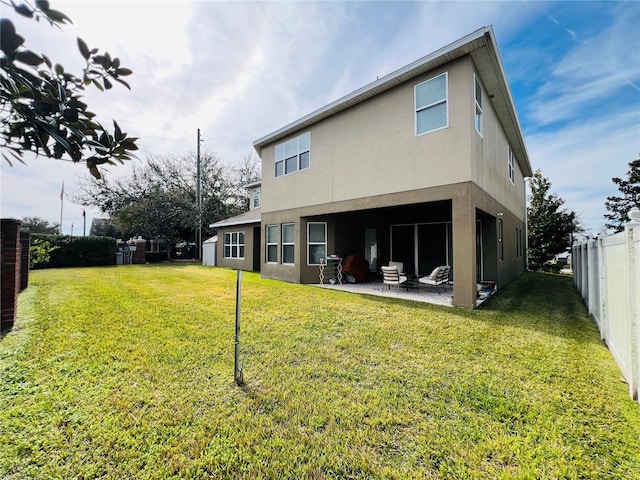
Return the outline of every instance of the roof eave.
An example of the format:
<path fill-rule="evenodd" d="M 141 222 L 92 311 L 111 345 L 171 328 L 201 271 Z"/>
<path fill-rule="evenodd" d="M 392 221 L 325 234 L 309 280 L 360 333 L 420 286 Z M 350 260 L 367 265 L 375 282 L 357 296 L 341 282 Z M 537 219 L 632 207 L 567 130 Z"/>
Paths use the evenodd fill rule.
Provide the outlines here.
<path fill-rule="evenodd" d="M 470 34 L 415 61 L 410 64 L 383 77 L 321 108 L 314 111 L 303 117 L 253 142 L 253 146 L 257 150 L 292 133 L 297 130 L 313 124 L 363 101 L 377 95 L 438 66 L 467 54 L 471 51 L 470 47 L 475 40 L 482 39 L 486 33 L 492 27 L 483 27 Z"/>
<path fill-rule="evenodd" d="M 219 222 L 212 224 L 209 225 L 210 228 L 219 228 L 231 226 L 244 225 L 256 223 L 261 223 L 261 218 L 256 218 L 258 219 L 251 219 L 239 221 L 224 222 L 226 221 Z"/>
<path fill-rule="evenodd" d="M 511 144 L 524 176 L 529 177 L 533 175 L 522 131 L 516 111 L 515 105 L 501 60 L 493 28 L 489 26 L 479 29 L 434 52 L 359 89 L 271 133 L 256 140 L 253 144 L 259 155 L 263 147 L 324 119 L 381 93 L 439 66 L 450 62 L 465 55 L 471 54 L 477 65 L 479 61 L 477 52 L 486 49 L 489 63 L 496 81 L 493 85 L 486 86 L 492 102 Z"/>

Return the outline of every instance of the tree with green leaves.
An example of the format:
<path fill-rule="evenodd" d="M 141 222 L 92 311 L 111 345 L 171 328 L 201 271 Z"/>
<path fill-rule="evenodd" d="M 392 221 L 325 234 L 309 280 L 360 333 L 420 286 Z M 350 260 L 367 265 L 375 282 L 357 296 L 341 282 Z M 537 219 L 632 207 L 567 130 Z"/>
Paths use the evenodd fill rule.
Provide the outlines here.
<path fill-rule="evenodd" d="M 131 70 L 122 66 L 120 60 L 87 45 L 81 38 L 77 39 L 78 48 L 86 64 L 80 76 L 66 71 L 62 65 L 56 64 L 44 54 L 35 53 L 26 47 L 24 37 L 18 34 L 12 21 L 7 18 L 0 18 L 1 55 L 0 60 L 0 114 L 2 118 L 0 133 L 3 158 L 11 165 L 13 159 L 23 163 L 25 151 L 55 159 L 69 159 L 75 162 L 84 162 L 93 176 L 99 179 L 98 165 L 119 163 L 131 159 L 137 147 L 135 137 L 129 137 L 114 120 L 113 132 L 94 120 L 95 116 L 80 99 L 85 87 L 92 85 L 100 90 L 111 89 L 114 81 L 131 89 L 123 78 L 131 74 Z M 19 15 L 38 21 L 42 20 L 58 28 L 71 20 L 63 13 L 50 7 L 49 1 L 43 0 L 18 4 L 1 0 L 3 4 L 8 6 Z"/>
<path fill-rule="evenodd" d="M 528 251 L 529 269 L 534 270 L 544 269 L 545 264 L 557 254 L 564 252 L 570 247 L 572 235 L 582 230 L 577 220 L 575 212 L 562 208 L 564 200 L 555 194 L 549 193 L 551 186 L 550 180 L 542 176 L 541 172 L 538 168 L 530 180 L 530 187 L 529 204 L 527 208 L 528 228 Z"/>
<path fill-rule="evenodd" d="M 48 221 L 39 217 L 24 217 L 21 221 L 21 229 L 27 230 L 33 234 L 39 233 L 40 234 L 55 234 L 59 233 L 60 229 L 59 224 L 55 223 L 52 224 Z"/>
<path fill-rule="evenodd" d="M 629 163 L 629 168 L 626 179 L 615 177 L 611 179 L 618 187 L 621 196 L 608 196 L 605 205 L 609 212 L 603 216 L 610 221 L 606 225 L 607 228 L 614 230 L 614 232 L 619 232 L 624 230 L 624 225 L 629 222 L 628 213 L 634 206 L 640 208 L 640 154 L 639 158 Z"/>
<path fill-rule="evenodd" d="M 149 157 L 144 164 L 134 166 L 126 177 L 95 179 L 87 176 L 79 181 L 74 201 L 83 205 L 96 207 L 110 218 L 125 238 L 141 235 L 145 238 L 168 243 L 173 246 L 180 242 L 195 242 L 198 220 L 196 174 L 197 163 L 194 153 L 183 156 L 168 155 L 161 157 Z M 202 224 L 203 236 L 213 234 L 209 225 L 222 219 L 242 213 L 248 209 L 248 197 L 246 190 L 242 195 L 239 183 L 245 184 L 258 175 L 257 163 L 248 158 L 238 168 L 226 168 L 212 155 L 203 155 L 201 159 Z"/>

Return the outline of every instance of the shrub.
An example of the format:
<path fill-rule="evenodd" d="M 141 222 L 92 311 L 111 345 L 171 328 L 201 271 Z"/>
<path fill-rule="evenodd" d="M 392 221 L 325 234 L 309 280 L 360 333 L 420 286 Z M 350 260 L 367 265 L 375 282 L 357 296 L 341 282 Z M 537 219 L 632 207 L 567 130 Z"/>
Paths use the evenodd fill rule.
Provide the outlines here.
<path fill-rule="evenodd" d="M 50 263 L 51 253 L 52 252 L 60 247 L 52 246 L 51 242 L 42 238 L 38 238 L 37 234 L 34 234 L 29 248 L 30 264 L 30 268 L 42 268 L 42 265 Z"/>
<path fill-rule="evenodd" d="M 32 234 L 32 247 L 30 251 L 33 268 L 77 267 L 82 266 L 102 266 L 115 264 L 116 243 L 113 238 L 96 236 L 82 237 L 74 237 L 62 235 Z"/>
<path fill-rule="evenodd" d="M 146 261 L 149 263 L 158 263 L 163 261 L 167 261 L 169 258 L 168 253 L 170 252 L 164 251 L 160 251 L 156 252 L 146 252 L 145 257 Z"/>
<path fill-rule="evenodd" d="M 539 271 L 552 273 L 559 274 L 561 270 L 564 266 L 560 264 L 554 263 L 546 263 L 539 269 L 541 270 Z"/>

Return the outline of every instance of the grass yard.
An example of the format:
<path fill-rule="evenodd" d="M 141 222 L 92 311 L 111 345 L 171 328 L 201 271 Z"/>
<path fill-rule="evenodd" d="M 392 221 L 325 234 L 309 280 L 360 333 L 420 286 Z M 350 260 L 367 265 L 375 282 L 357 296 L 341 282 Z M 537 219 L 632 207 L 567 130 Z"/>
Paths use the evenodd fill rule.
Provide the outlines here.
<path fill-rule="evenodd" d="M 19 318 L 13 331 L 0 340 L 0 479 L 68 479 L 263 478 L 267 479 L 400 478 L 640 478 L 640 407 L 629 398 L 620 373 L 568 278 L 551 275 L 525 274 L 480 309 L 472 311 L 346 293 L 262 279 L 255 273 L 243 273 L 242 341 L 245 387 L 233 384 L 235 271 L 194 265 L 149 265 L 33 271 L 29 288 L 20 295 Z"/>

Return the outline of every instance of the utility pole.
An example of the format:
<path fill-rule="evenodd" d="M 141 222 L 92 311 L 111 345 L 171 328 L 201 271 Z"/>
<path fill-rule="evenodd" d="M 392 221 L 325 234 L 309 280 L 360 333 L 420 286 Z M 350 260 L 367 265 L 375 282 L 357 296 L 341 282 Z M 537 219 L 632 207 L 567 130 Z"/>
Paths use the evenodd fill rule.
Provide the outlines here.
<path fill-rule="evenodd" d="M 64 180 L 62 183 L 62 187 L 60 195 L 60 219 L 59 234 L 62 235 L 63 231 L 62 229 L 63 211 L 64 188 Z"/>
<path fill-rule="evenodd" d="M 83 214 L 82 212 L 83 220 L 83 236 L 86 236 L 86 212 L 83 208 Z"/>
<path fill-rule="evenodd" d="M 196 249 L 197 247 L 196 257 L 199 261 L 201 259 L 202 231 L 202 213 L 201 190 L 201 167 L 200 148 L 201 140 L 200 129 L 197 129 L 197 193 L 197 216 L 198 222 L 196 232 Z"/>

